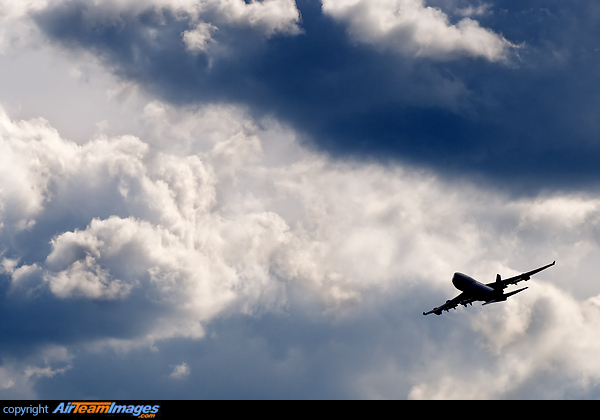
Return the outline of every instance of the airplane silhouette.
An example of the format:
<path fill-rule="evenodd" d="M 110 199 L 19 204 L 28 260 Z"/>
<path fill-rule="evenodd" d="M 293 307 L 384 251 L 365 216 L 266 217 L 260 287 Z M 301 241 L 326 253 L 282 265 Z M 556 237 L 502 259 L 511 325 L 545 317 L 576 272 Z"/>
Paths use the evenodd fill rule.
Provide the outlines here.
<path fill-rule="evenodd" d="M 448 311 L 455 308 L 461 304 L 465 307 L 475 301 L 484 301 L 483 305 L 498 302 L 506 301 L 508 297 L 516 294 L 526 289 L 526 287 L 508 293 L 504 293 L 504 289 L 510 285 L 529 280 L 531 276 L 549 267 L 554 266 L 556 261 L 540 268 L 503 280 L 501 278 L 500 274 L 497 274 L 495 282 L 485 284 L 481 283 L 467 275 L 458 272 L 453 275 L 452 282 L 456 288 L 463 292 L 454 298 L 428 312 L 423 312 L 423 316 L 433 313 L 437 315 L 441 315 L 443 311 Z"/>

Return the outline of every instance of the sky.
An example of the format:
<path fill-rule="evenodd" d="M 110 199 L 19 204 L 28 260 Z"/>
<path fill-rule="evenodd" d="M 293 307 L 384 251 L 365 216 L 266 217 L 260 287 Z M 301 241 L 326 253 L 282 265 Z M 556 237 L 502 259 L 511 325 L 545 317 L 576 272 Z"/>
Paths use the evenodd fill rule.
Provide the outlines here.
<path fill-rule="evenodd" d="M 600 83 L 600 5 L 593 1 L 492 0 L 0 0 L 0 349 L 0 399 L 596 399 L 600 397 L 600 169 Z M 440 316 L 421 315 L 460 293 L 451 285 L 452 274 L 459 270 L 485 283 L 534 269 L 556 260 L 556 265 L 527 281 L 528 291 L 499 304 L 456 309 Z"/>

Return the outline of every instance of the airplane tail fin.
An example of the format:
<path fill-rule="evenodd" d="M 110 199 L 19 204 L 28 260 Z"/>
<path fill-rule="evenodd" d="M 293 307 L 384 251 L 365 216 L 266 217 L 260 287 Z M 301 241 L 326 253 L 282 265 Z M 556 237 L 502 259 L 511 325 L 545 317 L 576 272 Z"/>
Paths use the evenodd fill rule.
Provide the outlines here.
<path fill-rule="evenodd" d="M 503 283 L 502 285 L 501 275 L 499 274 L 496 275 L 496 280 L 494 285 L 494 289 L 499 290 L 503 290 L 504 288 Z"/>

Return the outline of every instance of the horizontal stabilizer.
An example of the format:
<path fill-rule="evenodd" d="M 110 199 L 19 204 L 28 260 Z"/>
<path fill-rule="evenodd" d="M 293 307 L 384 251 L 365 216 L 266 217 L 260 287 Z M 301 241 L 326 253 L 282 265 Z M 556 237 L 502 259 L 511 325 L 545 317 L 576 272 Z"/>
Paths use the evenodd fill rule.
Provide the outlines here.
<path fill-rule="evenodd" d="M 520 289 L 519 289 L 515 291 L 505 294 L 504 297 L 507 298 L 524 290 L 528 288 L 529 287 L 525 287 Z"/>
<path fill-rule="evenodd" d="M 482 306 L 485 305 L 498 302 L 502 302 L 507 300 L 507 298 L 520 292 L 528 288 L 529 287 L 525 287 L 506 294 L 501 295 L 499 298 L 491 300 L 485 302 Z"/>

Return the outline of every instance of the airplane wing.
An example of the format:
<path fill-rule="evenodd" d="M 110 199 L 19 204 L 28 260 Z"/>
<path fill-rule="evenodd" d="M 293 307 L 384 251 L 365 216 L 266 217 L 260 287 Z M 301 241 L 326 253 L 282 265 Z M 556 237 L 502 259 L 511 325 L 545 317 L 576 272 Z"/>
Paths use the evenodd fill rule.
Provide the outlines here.
<path fill-rule="evenodd" d="M 495 282 L 489 283 L 485 285 L 493 288 L 497 290 L 502 290 L 509 286 L 509 285 L 516 284 L 521 281 L 525 280 L 526 281 L 530 279 L 532 275 L 533 275 L 554 265 L 555 265 L 555 261 L 552 263 L 544 266 L 534 270 L 506 279 L 502 280 L 499 274 L 498 274 Z"/>
<path fill-rule="evenodd" d="M 444 304 L 440 306 L 435 308 L 428 312 L 423 312 L 423 315 L 427 315 L 433 313 L 437 315 L 441 315 L 443 311 L 448 311 L 455 308 L 461 304 L 465 306 L 470 303 L 476 300 L 472 297 L 464 293 L 462 293 L 451 300 L 447 300 Z"/>

